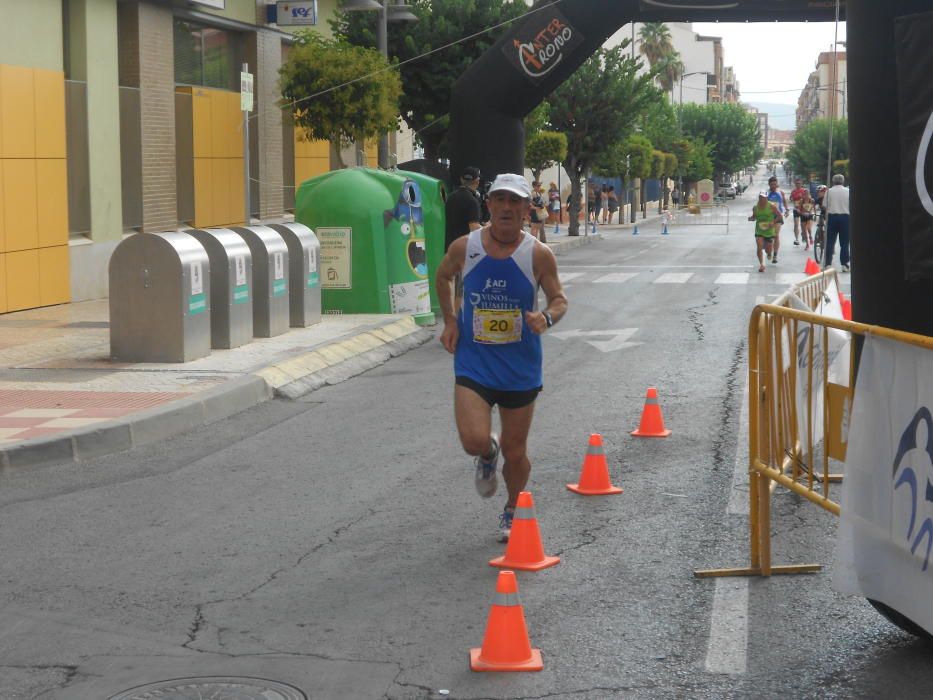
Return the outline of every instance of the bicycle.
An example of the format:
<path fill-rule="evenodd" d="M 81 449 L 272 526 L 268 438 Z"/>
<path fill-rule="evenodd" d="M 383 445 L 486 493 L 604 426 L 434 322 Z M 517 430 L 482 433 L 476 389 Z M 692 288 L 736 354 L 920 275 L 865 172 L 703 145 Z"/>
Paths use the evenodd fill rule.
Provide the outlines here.
<path fill-rule="evenodd" d="M 815 233 L 813 239 L 813 253 L 815 261 L 822 266 L 823 257 L 825 246 L 825 218 L 823 210 L 821 209 L 816 215 L 817 224 Z"/>

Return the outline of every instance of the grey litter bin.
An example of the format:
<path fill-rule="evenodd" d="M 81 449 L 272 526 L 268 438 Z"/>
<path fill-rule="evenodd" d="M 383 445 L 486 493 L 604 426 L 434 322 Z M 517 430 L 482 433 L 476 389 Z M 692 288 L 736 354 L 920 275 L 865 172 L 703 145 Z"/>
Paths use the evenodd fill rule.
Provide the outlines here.
<path fill-rule="evenodd" d="M 316 236 L 310 228 L 301 223 L 270 224 L 270 227 L 280 234 L 288 247 L 289 254 L 290 294 L 290 326 L 295 327 L 305 327 L 321 322 L 321 284 L 319 272 L 320 244 Z"/>
<path fill-rule="evenodd" d="M 187 362 L 210 354 L 210 265 L 207 253 L 198 241 L 187 233 L 169 232 L 165 233 L 138 233 L 124 240 L 115 248 L 109 263 L 109 294 L 111 353 L 112 359 L 127 362 Z"/>
<path fill-rule="evenodd" d="M 253 333 L 255 337 L 273 337 L 285 333 L 289 327 L 289 303 L 288 284 L 289 268 L 287 247 L 282 237 L 276 231 L 266 226 L 259 225 L 246 227 L 235 227 L 231 229 L 243 237 L 251 252 L 253 265 Z"/>
<path fill-rule="evenodd" d="M 211 344 L 213 348 L 228 349 L 238 347 L 251 341 L 253 336 L 252 281 L 252 259 L 250 250 L 242 236 L 228 229 L 218 228 L 214 229 L 193 229 L 185 231 L 198 240 L 206 250 L 211 268 L 210 298 L 211 302 Z"/>

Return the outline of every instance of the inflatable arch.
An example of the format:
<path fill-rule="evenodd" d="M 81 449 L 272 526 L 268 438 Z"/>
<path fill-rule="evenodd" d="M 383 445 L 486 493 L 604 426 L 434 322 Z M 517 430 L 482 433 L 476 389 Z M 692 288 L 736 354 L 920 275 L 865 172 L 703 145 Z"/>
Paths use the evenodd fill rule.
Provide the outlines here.
<path fill-rule="evenodd" d="M 849 130 L 851 161 L 854 314 L 857 321 L 933 335 L 933 215 L 922 206 L 931 197 L 926 187 L 933 186 L 933 168 L 913 143 L 914 122 L 920 123 L 916 141 L 920 143 L 933 110 L 933 90 L 915 67 L 933 65 L 933 48 L 928 41 L 915 41 L 908 56 L 903 35 L 933 20 L 930 0 L 843 0 L 840 19 L 847 19 Z M 500 172 L 523 172 L 524 137 L 522 119 L 622 26 L 633 21 L 832 21 L 835 17 L 835 0 L 560 0 L 537 3 L 538 10 L 519 22 L 463 74 L 452 88 L 450 137 L 452 174 L 471 164 L 480 167 L 486 180 Z M 782 52 L 793 48 L 777 45 L 761 49 L 772 52 L 779 67 Z"/>

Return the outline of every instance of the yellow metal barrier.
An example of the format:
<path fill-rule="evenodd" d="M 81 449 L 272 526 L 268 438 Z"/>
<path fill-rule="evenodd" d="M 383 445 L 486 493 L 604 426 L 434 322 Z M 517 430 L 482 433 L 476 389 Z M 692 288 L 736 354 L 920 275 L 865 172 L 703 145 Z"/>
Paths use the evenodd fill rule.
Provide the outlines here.
<path fill-rule="evenodd" d="M 837 516 L 841 506 L 831 498 L 831 483 L 842 479 L 829 472 L 831 460 L 844 463 L 849 419 L 854 388 L 855 346 L 851 338 L 869 334 L 933 350 L 933 338 L 824 316 L 813 311 L 828 300 L 825 292 L 835 278 L 835 270 L 828 270 L 805 280 L 770 304 L 757 305 L 749 322 L 749 528 L 750 562 L 746 568 L 695 570 L 696 577 L 725 576 L 748 576 L 816 572 L 822 568 L 817 564 L 773 565 L 771 561 L 771 494 L 774 487 L 781 485 Z M 811 310 L 792 308 L 794 296 Z"/>

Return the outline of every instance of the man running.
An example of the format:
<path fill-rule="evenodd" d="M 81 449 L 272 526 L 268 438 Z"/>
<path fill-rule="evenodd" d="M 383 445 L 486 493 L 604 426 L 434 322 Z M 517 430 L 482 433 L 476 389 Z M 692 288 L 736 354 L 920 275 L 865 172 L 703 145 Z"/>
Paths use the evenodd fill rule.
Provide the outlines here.
<path fill-rule="evenodd" d="M 768 179 L 769 190 L 766 198 L 775 204 L 781 219 L 780 223 L 775 223 L 773 239 L 773 249 L 770 258 L 772 264 L 776 264 L 778 253 L 780 246 L 780 232 L 784 218 L 789 208 L 785 194 L 778 187 L 778 181 L 777 177 L 773 176 Z"/>
<path fill-rule="evenodd" d="M 500 541 L 507 541 L 518 495 L 526 487 L 531 467 L 527 454 L 527 440 L 532 420 L 535 400 L 542 389 L 542 351 L 540 335 L 565 315 L 568 303 L 558 276 L 556 259 L 551 250 L 521 228 L 532 194 L 523 175 L 502 174 L 493 182 L 488 194 L 489 224 L 453 242 L 439 266 L 435 282 L 445 326 L 439 341 L 454 357 L 455 383 L 454 403 L 456 424 L 463 449 L 475 458 L 475 486 L 484 499 L 493 496 L 497 487 L 496 472 L 500 451 L 504 459 L 503 474 L 509 496 L 499 522 Z M 459 272 L 463 279 L 462 307 L 456 310 L 452 285 Z M 492 431 L 492 406 L 499 404 L 501 438 Z M 537 310 L 537 287 L 545 292 L 546 308 Z"/>
<path fill-rule="evenodd" d="M 748 220 L 755 222 L 755 231 L 756 251 L 759 263 L 759 272 L 765 272 L 764 252 L 765 256 L 771 255 L 773 246 L 776 240 L 775 230 L 783 221 L 776 204 L 769 200 L 768 192 L 760 192 L 756 203 Z"/>

